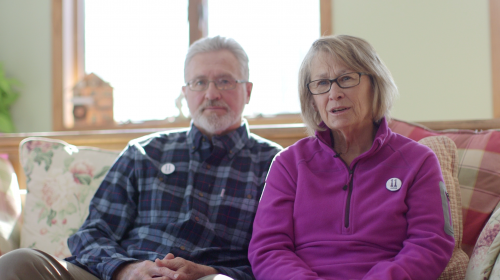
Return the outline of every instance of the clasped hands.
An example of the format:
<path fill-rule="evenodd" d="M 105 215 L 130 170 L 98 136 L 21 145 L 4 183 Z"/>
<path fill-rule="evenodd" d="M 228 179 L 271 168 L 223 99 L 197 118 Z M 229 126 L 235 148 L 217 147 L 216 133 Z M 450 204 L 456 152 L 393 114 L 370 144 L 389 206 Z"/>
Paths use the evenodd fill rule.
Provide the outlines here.
<path fill-rule="evenodd" d="M 114 274 L 113 280 L 144 280 L 148 279 L 161 280 L 195 280 L 207 275 L 215 274 L 219 273 L 213 268 L 208 266 L 197 264 L 179 257 L 174 257 L 174 254 L 168 253 L 163 260 L 157 259 L 154 262 L 150 261 L 144 261 L 125 264 L 124 266 L 119 268 Z"/>

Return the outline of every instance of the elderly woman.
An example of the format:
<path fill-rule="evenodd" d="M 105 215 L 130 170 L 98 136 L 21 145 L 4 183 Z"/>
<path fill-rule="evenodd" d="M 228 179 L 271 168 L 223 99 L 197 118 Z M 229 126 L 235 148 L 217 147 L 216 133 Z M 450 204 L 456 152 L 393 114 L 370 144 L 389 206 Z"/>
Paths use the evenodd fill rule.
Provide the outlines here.
<path fill-rule="evenodd" d="M 301 140 L 276 156 L 269 172 L 254 223 L 253 234 L 249 249 L 249 258 L 256 279 L 316 279 L 437 279 L 447 265 L 452 253 L 454 242 L 447 195 L 437 157 L 429 148 L 392 132 L 388 126 L 389 112 L 397 90 L 390 73 L 369 43 L 362 39 L 350 36 L 341 35 L 321 38 L 314 42 L 302 63 L 299 76 L 299 86 L 302 114 L 308 130 L 313 136 Z"/>

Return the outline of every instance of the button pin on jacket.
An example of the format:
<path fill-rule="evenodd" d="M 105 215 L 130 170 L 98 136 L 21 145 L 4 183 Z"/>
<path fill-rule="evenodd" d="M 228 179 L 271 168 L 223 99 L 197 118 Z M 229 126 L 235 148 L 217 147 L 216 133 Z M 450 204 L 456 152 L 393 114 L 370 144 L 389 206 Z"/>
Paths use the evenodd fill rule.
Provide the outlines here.
<path fill-rule="evenodd" d="M 175 170 L 175 166 L 171 163 L 168 163 L 164 164 L 161 168 L 161 172 L 168 175 L 169 174 L 173 173 Z"/>
<path fill-rule="evenodd" d="M 386 183 L 386 188 L 390 191 L 396 191 L 400 189 L 402 185 L 402 183 L 400 179 L 396 178 L 390 178 Z"/>

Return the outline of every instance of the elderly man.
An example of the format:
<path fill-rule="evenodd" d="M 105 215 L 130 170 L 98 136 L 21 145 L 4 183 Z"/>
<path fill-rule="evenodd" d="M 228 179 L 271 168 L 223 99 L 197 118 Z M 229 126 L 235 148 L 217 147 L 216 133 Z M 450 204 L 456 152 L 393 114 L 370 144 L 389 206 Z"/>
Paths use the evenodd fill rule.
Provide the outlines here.
<path fill-rule="evenodd" d="M 109 171 L 90 204 L 90 214 L 82 226 L 68 241 L 72 256 L 63 261 L 39 251 L 28 249 L 19 249 L 0 257 L 0 274 L 7 279 L 103 279 L 109 280 L 142 279 L 192 280 L 197 279 L 254 279 L 247 256 L 253 221 L 268 169 L 280 146 L 250 133 L 246 122 L 242 117 L 242 112 L 251 95 L 252 83 L 248 82 L 249 73 L 247 55 L 240 45 L 232 39 L 220 37 L 200 39 L 190 47 L 185 62 L 185 76 L 186 84 L 182 89 L 192 116 L 192 123 L 189 129 L 150 135 L 131 141 Z"/>

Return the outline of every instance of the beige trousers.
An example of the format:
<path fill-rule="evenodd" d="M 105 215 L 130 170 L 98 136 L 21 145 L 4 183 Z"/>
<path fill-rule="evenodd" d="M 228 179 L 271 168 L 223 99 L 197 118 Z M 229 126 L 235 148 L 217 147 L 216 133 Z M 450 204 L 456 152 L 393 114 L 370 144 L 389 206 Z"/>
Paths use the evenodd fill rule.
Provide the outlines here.
<path fill-rule="evenodd" d="M 0 257 L 0 279 L 5 280 L 99 280 L 99 278 L 79 267 L 63 260 L 58 259 L 48 254 L 38 250 L 22 248 L 10 252 Z M 225 275 L 210 275 L 201 278 L 198 280 L 235 280 Z"/>

